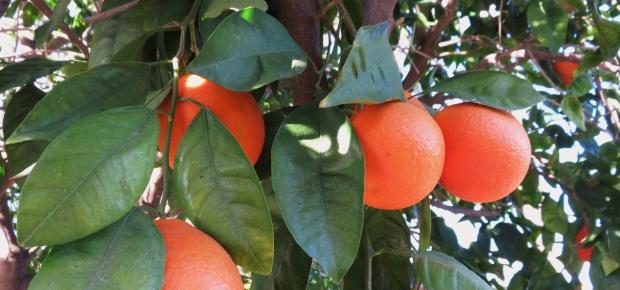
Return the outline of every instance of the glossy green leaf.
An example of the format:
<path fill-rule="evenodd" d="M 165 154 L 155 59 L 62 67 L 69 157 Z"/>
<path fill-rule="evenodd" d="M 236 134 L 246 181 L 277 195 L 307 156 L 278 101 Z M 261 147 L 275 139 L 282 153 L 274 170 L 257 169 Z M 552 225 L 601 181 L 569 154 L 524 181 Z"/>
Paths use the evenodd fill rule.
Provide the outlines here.
<path fill-rule="evenodd" d="M 368 236 L 366 242 L 370 242 L 374 251 L 397 250 L 402 251 L 402 254 L 409 252 L 411 248 L 410 235 L 409 229 L 400 211 L 389 211 L 366 208 L 365 217 L 364 234 Z M 372 264 L 372 279 L 373 289 L 407 290 L 411 289 L 409 278 L 411 268 L 410 257 L 407 255 L 397 255 L 393 253 L 383 253 L 373 258 Z M 363 244 L 358 254 L 354 265 L 345 277 L 344 281 L 346 290 L 353 290 L 362 289 L 364 284 L 364 274 L 367 264 L 366 248 Z"/>
<path fill-rule="evenodd" d="M 507 73 L 496 71 L 472 71 L 455 76 L 451 78 L 440 81 L 434 87 L 430 88 L 431 91 L 448 93 L 462 99 L 479 103 L 500 109 L 513 110 L 525 108 L 536 104 L 544 99 L 533 87 L 529 82 Z"/>
<path fill-rule="evenodd" d="M 601 265 L 602 261 L 604 258 L 602 252 L 595 250 L 592 257 L 591 263 L 590 278 L 592 283 L 596 290 L 613 290 L 620 289 L 620 271 L 615 272 L 610 275 L 605 274 Z"/>
<path fill-rule="evenodd" d="M 34 108 L 12 134 L 7 141 L 8 144 L 17 143 L 32 140 L 45 140 L 50 141 L 76 121 L 91 114 L 118 107 L 137 105 L 142 105 L 149 90 L 149 66 L 144 63 L 119 63 L 101 66 L 70 78 L 54 87 Z"/>
<path fill-rule="evenodd" d="M 231 9 L 243 9 L 247 7 L 254 7 L 263 11 L 266 11 L 268 7 L 266 2 L 263 0 L 203 0 L 200 10 L 200 14 L 201 18 L 214 18 L 218 16 L 226 10 Z"/>
<path fill-rule="evenodd" d="M 562 110 L 570 120 L 574 122 L 580 129 L 585 131 L 585 122 L 583 116 L 583 109 L 580 101 L 578 97 L 568 95 L 570 96 L 566 96 L 562 99 L 561 106 Z"/>
<path fill-rule="evenodd" d="M 45 93 L 32 84 L 28 84 L 21 89 L 11 98 L 6 106 L 3 122 L 3 136 L 10 136 L 15 129 L 23 120 L 30 111 L 45 95 Z M 6 168 L 10 176 L 15 176 L 34 163 L 39 157 L 48 143 L 47 141 L 28 141 L 15 144 L 8 144 L 5 148 L 7 155 L 8 162 Z"/>
<path fill-rule="evenodd" d="M 600 14 L 599 7 L 599 0 L 593 0 L 593 18 L 596 29 L 597 30 L 596 39 L 597 40 L 604 59 L 611 57 L 616 56 L 620 47 L 620 41 L 618 41 L 620 38 L 620 22 L 610 20 L 605 18 Z"/>
<path fill-rule="evenodd" d="M 53 140 L 45 150 L 24 185 L 21 193 L 17 216 L 17 226 L 18 242 L 24 246 L 63 244 L 97 232 L 126 214 L 146 187 L 156 160 L 157 142 L 160 130 L 154 111 L 141 107 L 127 107 L 110 110 L 87 117 L 77 122 Z"/>
<path fill-rule="evenodd" d="M 555 0 L 536 0 L 529 3 L 527 15 L 528 21 L 536 37 L 543 45 L 555 50 L 559 49 L 565 42 L 568 24 L 568 16 L 561 7 Z"/>
<path fill-rule="evenodd" d="M 275 253 L 272 274 L 268 276 L 257 274 L 252 274 L 252 285 L 250 290 L 305 290 L 308 281 L 312 260 L 297 244 L 283 224 L 275 233 Z"/>
<path fill-rule="evenodd" d="M 336 280 L 341 280 L 353 262 L 357 252 L 363 225 L 363 196 L 364 162 L 360 144 L 347 118 L 338 108 L 318 109 L 314 103 L 294 111 L 288 116 L 276 135 L 272 148 L 272 184 L 286 225 L 299 245 L 313 258 Z"/>
<path fill-rule="evenodd" d="M 455 259 L 440 252 L 431 251 L 429 252 L 420 252 L 414 259 L 414 267 L 426 290 L 475 290 L 492 289 L 482 278 Z"/>
<path fill-rule="evenodd" d="M 5 66 L 0 72 L 0 93 L 15 87 L 22 86 L 28 83 L 35 81 L 36 79 L 50 74 L 69 62 L 63 61 L 55 61 L 44 58 L 32 58 L 23 61 L 9 64 Z"/>
<path fill-rule="evenodd" d="M 90 68 L 111 62 L 112 58 L 120 51 L 136 39 L 142 36 L 142 30 L 128 24 L 128 13 L 121 13 L 97 22 L 92 25 L 92 39 L 90 43 L 90 56 L 88 60 L 88 65 Z M 105 1 L 103 6 L 102 11 L 106 11 L 119 5 L 126 4 L 127 0 L 119 1 Z"/>
<path fill-rule="evenodd" d="M 91 54 L 89 60 L 89 67 L 93 67 L 113 61 L 124 61 L 133 60 L 137 54 L 141 52 L 142 47 L 147 37 L 153 32 L 161 30 L 164 25 L 174 22 L 180 22 L 187 14 L 191 5 L 191 1 L 187 0 L 178 0 L 174 1 L 160 0 L 143 0 L 133 7 L 123 12 L 97 22 L 93 24 L 93 36 L 91 44 Z M 105 11 L 132 1 L 130 0 L 106 0 L 103 5 L 102 10 Z"/>
<path fill-rule="evenodd" d="M 307 63 L 306 56 L 299 46 L 295 43 L 286 30 L 275 18 L 256 8 L 246 8 L 229 16 L 223 21 L 219 25 L 207 40 L 197 56 L 188 66 L 188 70 L 193 73 L 204 77 L 234 91 L 249 91 L 279 79 L 289 78 L 303 72 Z"/>
<path fill-rule="evenodd" d="M 236 262 L 247 270 L 263 274 L 270 274 L 272 265 L 274 247 L 272 223 L 262 187 L 252 166 L 235 138 L 218 120 L 211 112 L 203 109 L 194 119 L 187 130 L 177 152 L 173 174 L 173 200 L 183 208 L 185 213 L 196 226 L 218 240 L 227 250 Z"/>
<path fill-rule="evenodd" d="M 50 21 L 42 32 L 40 37 L 35 37 L 35 43 L 36 47 L 42 47 L 43 43 L 47 40 L 52 33 L 58 26 L 62 22 L 67 10 L 67 8 L 71 1 L 69 0 L 58 0 L 54 9 L 53 14 Z"/>
<path fill-rule="evenodd" d="M 138 209 L 133 209 L 121 219 L 98 232 L 82 239 L 66 244 L 54 247 L 45 260 L 41 269 L 35 276 L 28 288 L 32 290 L 75 290 L 88 289 L 93 290 L 104 289 L 151 290 L 161 289 L 165 260 L 165 249 L 163 240 L 158 230 L 150 219 Z"/>
<path fill-rule="evenodd" d="M 386 21 L 375 25 L 362 27 L 357 34 L 349 55 L 343 67 L 335 87 L 320 103 L 320 107 L 329 107 L 351 103 L 381 103 L 392 100 L 404 99 L 400 73 L 388 39 L 390 26 Z"/>

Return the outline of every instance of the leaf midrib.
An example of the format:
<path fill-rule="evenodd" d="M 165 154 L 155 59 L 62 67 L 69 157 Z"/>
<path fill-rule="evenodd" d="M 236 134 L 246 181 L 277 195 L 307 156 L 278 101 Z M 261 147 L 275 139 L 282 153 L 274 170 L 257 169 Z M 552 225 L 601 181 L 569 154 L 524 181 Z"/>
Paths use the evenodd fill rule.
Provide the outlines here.
<path fill-rule="evenodd" d="M 38 224 L 35 227 L 22 243 L 22 244 L 26 244 L 39 229 L 42 225 L 46 223 L 58 210 L 61 207 L 76 193 L 78 188 L 82 186 L 87 179 L 104 163 L 105 163 L 109 156 L 119 151 L 129 144 L 133 142 L 135 136 L 140 135 L 141 130 L 147 125 L 150 118 L 147 116 L 137 129 L 136 128 L 129 138 L 127 138 L 121 142 L 118 142 L 119 146 L 117 150 L 110 150 L 108 154 L 105 155 L 105 157 L 100 159 L 86 174 L 84 178 L 77 183 L 61 201 L 58 205 L 54 207 L 44 219 Z M 111 148 L 117 148 L 116 146 L 111 146 Z"/>

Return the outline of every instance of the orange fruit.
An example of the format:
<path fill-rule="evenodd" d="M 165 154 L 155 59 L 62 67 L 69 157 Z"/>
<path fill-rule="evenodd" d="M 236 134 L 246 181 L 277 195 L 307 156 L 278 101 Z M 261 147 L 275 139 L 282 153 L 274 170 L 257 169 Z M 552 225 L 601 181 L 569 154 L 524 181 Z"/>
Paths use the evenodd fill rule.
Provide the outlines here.
<path fill-rule="evenodd" d="M 430 193 L 438 182 L 444 162 L 444 143 L 440 129 L 428 112 L 412 103 L 395 101 L 366 107 L 352 117 L 352 124 L 356 133 L 360 140 L 365 157 L 364 202 L 371 207 L 391 210 L 404 208 L 416 204 Z"/>
<path fill-rule="evenodd" d="M 179 78 L 178 91 L 180 98 L 190 98 L 202 104 L 214 113 L 218 119 L 232 134 L 240 144 L 251 163 L 255 164 L 259 157 L 263 146 L 265 135 L 263 116 L 259 107 L 250 93 L 231 91 L 197 75 L 185 74 Z M 170 152 L 170 165 L 173 165 L 177 148 L 185 132 L 200 109 L 197 105 L 191 102 L 178 101 L 176 107 L 176 111 L 174 116 Z M 159 114 L 161 130 L 159 146 L 163 152 L 168 121 L 166 114 Z M 159 108 L 167 113 L 170 109 L 171 101 L 168 97 Z"/>
<path fill-rule="evenodd" d="M 427 111 L 426 107 L 416 98 L 411 96 L 410 92 L 406 91 L 404 91 L 405 98 L 408 100 L 406 101 L 417 106 Z"/>
<path fill-rule="evenodd" d="M 531 149 L 528 136 L 520 122 L 508 112 L 472 103 L 463 103 L 447 107 L 438 113 L 435 118 L 443 133 L 445 144 L 445 163 L 440 182 L 446 190 L 464 200 L 472 202 L 492 202 L 505 197 L 515 190 L 525 177 L 529 167 Z"/>
<path fill-rule="evenodd" d="M 593 253 L 593 247 L 583 247 L 581 244 L 582 240 L 589 234 L 589 228 L 585 225 L 584 225 L 577 234 L 575 238 L 575 243 L 577 244 L 577 248 L 576 253 L 577 255 L 580 259 L 581 260 L 585 262 L 590 260 Z"/>
<path fill-rule="evenodd" d="M 241 277 L 231 257 L 217 241 L 184 221 L 176 219 L 169 219 L 165 220 L 156 220 L 155 224 L 159 230 L 165 243 L 166 257 L 162 290 L 193 289 L 197 290 L 202 289 L 208 290 L 212 289 L 233 290 L 244 289 Z"/>
<path fill-rule="evenodd" d="M 555 61 L 553 64 L 553 68 L 556 73 L 562 82 L 566 87 L 570 86 L 574 79 L 575 72 L 579 67 L 579 63 L 568 61 Z"/>

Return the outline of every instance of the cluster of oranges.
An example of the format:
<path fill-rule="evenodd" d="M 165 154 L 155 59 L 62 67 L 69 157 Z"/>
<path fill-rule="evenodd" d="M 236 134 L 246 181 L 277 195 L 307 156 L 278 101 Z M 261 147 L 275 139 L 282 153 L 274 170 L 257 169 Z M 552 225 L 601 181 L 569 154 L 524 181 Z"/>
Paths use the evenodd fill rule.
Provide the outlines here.
<path fill-rule="evenodd" d="M 421 102 L 407 94 L 408 102 L 391 102 L 375 105 L 367 105 L 351 117 L 352 124 L 361 143 L 365 158 L 364 201 L 370 207 L 392 210 L 409 207 L 424 199 L 439 183 L 449 192 L 463 200 L 473 202 L 491 202 L 504 198 L 518 187 L 527 173 L 530 163 L 531 148 L 527 134 L 519 121 L 508 112 L 472 103 L 463 103 L 446 107 L 433 117 Z M 163 289 L 243 289 L 243 284 L 234 262 L 225 249 L 209 236 L 181 220 L 157 220 L 156 224 L 164 239 L 167 254 Z M 186 74 L 179 79 L 179 97 L 192 99 L 210 109 L 218 119 L 235 137 L 252 164 L 256 163 L 263 147 L 265 132 L 262 113 L 251 94 L 244 92 L 233 92 L 196 75 Z M 177 102 L 170 143 L 169 165 L 173 166 L 175 154 L 182 137 L 200 108 L 192 102 Z M 571 63 L 555 63 L 554 67 L 563 83 L 570 86 L 576 66 Z M 164 149 L 168 118 L 166 114 L 160 114 L 161 131 L 160 148 Z M 170 112 L 171 102 L 168 98 L 161 106 L 161 111 Z M 580 257 L 589 258 L 592 253 L 580 248 Z M 580 232 L 577 239 L 582 240 L 588 229 Z M 186 279 L 185 273 L 194 273 L 192 279 Z"/>

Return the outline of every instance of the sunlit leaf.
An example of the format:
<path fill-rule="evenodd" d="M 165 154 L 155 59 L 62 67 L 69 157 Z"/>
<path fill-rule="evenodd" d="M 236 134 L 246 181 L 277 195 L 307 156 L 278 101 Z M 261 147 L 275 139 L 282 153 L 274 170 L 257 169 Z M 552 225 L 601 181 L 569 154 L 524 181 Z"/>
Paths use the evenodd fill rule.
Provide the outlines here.
<path fill-rule="evenodd" d="M 533 87 L 531 83 L 507 73 L 496 71 L 470 71 L 439 82 L 434 86 L 430 88 L 431 91 L 438 92 L 445 92 L 462 99 L 479 103 L 500 109 L 513 110 L 525 108 L 534 105 L 543 100 L 543 98 Z"/>
<path fill-rule="evenodd" d="M 173 174 L 173 199 L 183 208 L 184 212 L 197 227 L 211 235 L 225 247 L 236 262 L 247 270 L 263 274 L 271 273 L 274 248 L 272 222 L 260 182 L 253 168 L 236 139 L 218 120 L 211 112 L 203 109 L 196 116 L 190 125 L 178 149 Z"/>
<path fill-rule="evenodd" d="M 43 153 L 23 187 L 17 214 L 17 231 L 19 243 L 25 246 L 62 244 L 90 235 L 117 220 L 131 209 L 136 200 L 143 192 L 148 182 L 155 163 L 159 128 L 155 112 L 143 107 L 126 107 L 107 111 L 90 116 L 77 122 L 51 142 Z"/>
<path fill-rule="evenodd" d="M 115 289 L 150 290 L 161 289 L 162 284 L 165 258 L 165 250 L 163 241 L 159 232 L 151 220 L 138 209 L 133 209 L 121 219 L 98 232 L 82 239 L 67 244 L 56 246 L 46 258 L 41 269 L 35 276 L 28 288 L 34 290 L 74 290 L 89 289 L 94 290 Z"/>
<path fill-rule="evenodd" d="M 150 79 L 149 66 L 144 63 L 116 63 L 97 67 L 81 74 L 76 75 L 55 86 L 33 109 L 16 129 L 6 142 L 9 144 L 32 140 L 45 140 L 50 141 L 73 123 L 82 118 L 91 114 L 118 107 L 137 105 L 142 105 L 148 92 Z"/>
<path fill-rule="evenodd" d="M 318 109 L 315 104 L 310 104 L 295 111 L 288 116 L 278 132 L 272 146 L 272 182 L 285 223 L 298 244 L 328 272 L 337 281 L 341 280 L 355 259 L 360 239 L 363 223 L 363 156 L 360 144 L 347 118 L 338 108 Z"/>
<path fill-rule="evenodd" d="M 485 281 L 472 271 L 455 259 L 440 252 L 430 251 L 432 252 L 419 252 L 414 259 L 414 267 L 426 290 L 473 290 L 492 289 Z"/>
<path fill-rule="evenodd" d="M 305 54 L 289 35 L 287 31 L 275 18 L 256 8 L 246 8 L 229 16 L 223 21 L 219 25 L 207 40 L 197 56 L 188 66 L 188 71 L 206 78 L 234 91 L 247 91 L 255 89 L 276 80 L 292 77 L 300 73 L 305 69 L 307 62 Z"/>
<path fill-rule="evenodd" d="M 391 100 L 404 99 L 399 70 L 388 40 L 390 26 L 385 22 L 375 25 L 362 27 L 357 34 L 349 55 L 343 67 L 335 88 L 320 103 L 320 107 L 330 107 L 350 103 L 381 103 Z"/>

